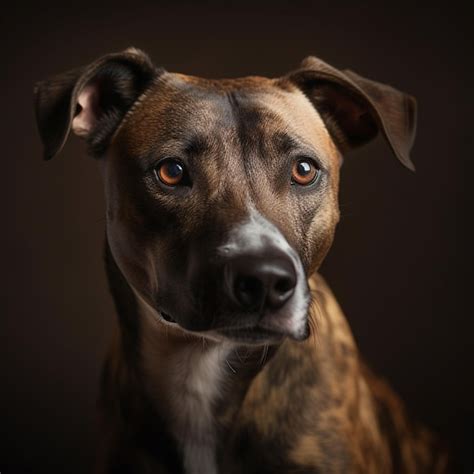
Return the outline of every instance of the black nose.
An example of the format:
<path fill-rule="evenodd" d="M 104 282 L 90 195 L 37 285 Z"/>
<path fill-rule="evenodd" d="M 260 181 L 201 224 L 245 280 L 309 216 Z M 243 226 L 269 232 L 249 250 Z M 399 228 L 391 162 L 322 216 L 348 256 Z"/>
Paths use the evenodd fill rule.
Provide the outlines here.
<path fill-rule="evenodd" d="M 285 256 L 271 257 L 259 257 L 248 255 L 242 255 L 233 259 L 227 266 L 228 290 L 233 300 L 245 311 L 254 311 L 266 308 L 277 309 L 283 306 L 293 294 L 297 279 L 294 266 L 290 258 Z"/>

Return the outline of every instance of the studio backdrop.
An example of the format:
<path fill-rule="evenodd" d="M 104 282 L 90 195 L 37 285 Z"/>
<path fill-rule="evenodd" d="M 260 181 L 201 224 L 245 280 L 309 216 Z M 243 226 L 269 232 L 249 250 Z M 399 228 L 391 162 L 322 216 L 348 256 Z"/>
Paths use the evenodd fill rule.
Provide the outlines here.
<path fill-rule="evenodd" d="M 50 162 L 42 162 L 42 148 L 34 119 L 33 92 L 34 82 L 87 63 L 104 54 L 135 46 L 147 52 L 155 63 L 170 71 L 215 78 L 251 75 L 279 76 L 297 67 L 302 58 L 313 54 L 341 69 L 350 68 L 360 74 L 392 85 L 417 97 L 419 110 L 417 138 L 411 155 L 418 171 L 413 173 L 402 167 L 381 139 L 345 157 L 340 190 L 341 219 L 334 244 L 321 270 L 344 310 L 362 354 L 374 370 L 385 377 L 405 401 L 411 414 L 441 433 L 454 446 L 458 459 L 469 472 L 474 387 L 472 339 L 473 327 L 469 264 L 471 255 L 466 229 L 472 216 L 467 210 L 466 197 L 473 146 L 471 44 L 467 12 L 460 7 L 423 7 L 414 2 L 409 9 L 398 2 L 356 2 L 348 3 L 305 1 L 254 3 L 136 1 L 112 3 L 70 3 L 7 7 L 2 10 L 2 187 L 0 363 L 0 473 L 89 473 L 93 461 L 97 435 L 96 406 L 101 365 L 116 322 L 103 268 L 104 200 L 96 161 L 86 156 L 83 142 L 71 137 L 62 153 Z"/>

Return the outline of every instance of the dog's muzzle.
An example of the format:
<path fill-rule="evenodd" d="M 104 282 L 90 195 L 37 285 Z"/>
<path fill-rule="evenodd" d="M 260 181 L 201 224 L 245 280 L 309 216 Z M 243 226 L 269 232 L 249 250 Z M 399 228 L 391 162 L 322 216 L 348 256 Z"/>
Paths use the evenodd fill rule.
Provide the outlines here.
<path fill-rule="evenodd" d="M 306 339 L 308 332 L 308 312 L 310 294 L 306 276 L 298 253 L 290 245 L 279 229 L 256 211 L 252 211 L 247 220 L 235 225 L 227 235 L 224 242 L 216 247 L 210 239 L 192 247 L 186 279 L 191 297 L 187 297 L 185 292 L 175 292 L 173 296 L 174 305 L 161 305 L 161 315 L 165 322 L 178 324 L 182 329 L 205 336 L 223 338 L 246 343 L 268 343 L 281 341 L 285 336 L 298 340 Z"/>
<path fill-rule="evenodd" d="M 239 317 L 227 317 L 222 320 L 224 327 L 219 328 L 219 332 L 233 339 L 252 340 L 278 340 L 285 336 L 300 340 L 308 336 L 308 320 L 307 316 L 310 299 L 308 284 L 299 255 L 290 245 L 278 228 L 253 209 L 248 220 L 238 225 L 231 231 L 226 244 L 219 248 L 219 254 L 224 262 L 224 290 L 233 306 L 233 314 Z"/>

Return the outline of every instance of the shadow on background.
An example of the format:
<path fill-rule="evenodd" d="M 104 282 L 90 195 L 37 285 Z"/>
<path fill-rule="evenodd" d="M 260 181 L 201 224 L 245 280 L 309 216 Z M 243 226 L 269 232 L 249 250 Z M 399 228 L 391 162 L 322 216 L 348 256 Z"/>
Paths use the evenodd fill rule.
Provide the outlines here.
<path fill-rule="evenodd" d="M 146 50 L 156 63 L 172 71 L 212 77 L 236 76 L 252 74 L 278 76 L 297 66 L 306 55 L 314 54 L 340 68 L 348 67 L 363 75 L 393 85 L 417 97 L 419 105 L 418 135 L 413 154 L 417 175 L 404 169 L 380 140 L 348 156 L 343 167 L 340 199 L 342 218 L 333 248 L 322 269 L 350 322 L 362 353 L 376 371 L 384 375 L 401 395 L 414 415 L 442 433 L 453 445 L 466 472 L 471 472 L 473 377 L 472 335 L 474 328 L 466 270 L 469 262 L 466 193 L 468 161 L 472 161 L 472 71 L 467 69 L 472 53 L 467 12 L 451 3 L 449 9 L 413 6 L 408 10 L 396 3 L 344 4 L 296 1 L 256 5 L 178 2 L 131 2 L 127 4 L 46 4 L 2 10 L 2 42 L 6 55 L 2 69 L 3 114 L 2 137 L 2 293 L 0 379 L 0 469 L 1 473 L 89 473 L 93 461 L 96 438 L 95 404 L 101 363 L 115 320 L 102 266 L 102 243 L 104 228 L 102 188 L 94 161 L 85 157 L 83 144 L 73 138 L 55 161 L 41 162 L 42 152 L 34 121 L 32 89 L 35 81 L 94 60 L 97 56 L 133 45 Z"/>

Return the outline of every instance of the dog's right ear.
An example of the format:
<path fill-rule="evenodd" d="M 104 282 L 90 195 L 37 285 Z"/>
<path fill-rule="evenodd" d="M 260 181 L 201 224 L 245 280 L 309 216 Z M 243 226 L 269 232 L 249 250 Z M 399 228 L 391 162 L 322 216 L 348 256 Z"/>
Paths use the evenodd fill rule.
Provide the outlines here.
<path fill-rule="evenodd" d="M 57 154 L 63 148 L 71 129 L 77 135 L 85 138 L 93 155 L 100 156 L 105 151 L 114 132 L 126 113 L 137 99 L 150 85 L 154 78 L 164 71 L 155 68 L 147 55 L 138 49 L 129 48 L 122 52 L 111 54 L 102 57 L 85 67 L 66 72 L 51 79 L 37 83 L 35 89 L 35 108 L 38 128 L 44 147 L 44 159 L 48 160 Z"/>

